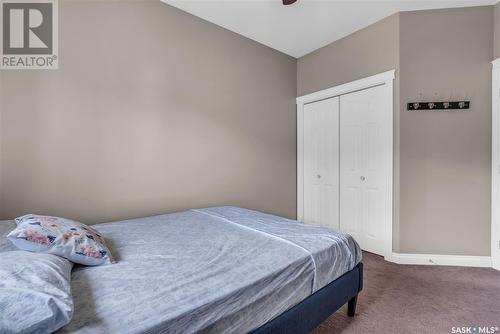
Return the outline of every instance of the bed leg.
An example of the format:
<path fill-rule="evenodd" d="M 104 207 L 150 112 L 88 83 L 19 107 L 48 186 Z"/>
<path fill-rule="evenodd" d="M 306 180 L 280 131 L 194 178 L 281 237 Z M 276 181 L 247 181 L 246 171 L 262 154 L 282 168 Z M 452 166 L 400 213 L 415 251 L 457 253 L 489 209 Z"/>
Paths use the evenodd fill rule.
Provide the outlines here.
<path fill-rule="evenodd" d="M 354 317 L 356 308 L 358 295 L 356 295 L 356 296 L 349 300 L 348 302 L 348 306 L 347 315 L 350 317 Z"/>

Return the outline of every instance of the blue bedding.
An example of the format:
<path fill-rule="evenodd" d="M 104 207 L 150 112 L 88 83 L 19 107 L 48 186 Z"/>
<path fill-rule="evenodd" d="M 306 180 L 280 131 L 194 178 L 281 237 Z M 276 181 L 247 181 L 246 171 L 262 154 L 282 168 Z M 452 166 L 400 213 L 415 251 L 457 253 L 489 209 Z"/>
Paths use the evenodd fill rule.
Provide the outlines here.
<path fill-rule="evenodd" d="M 75 266 L 72 273 L 72 290 L 75 308 L 73 320 L 58 332 L 67 333 L 244 333 L 261 326 L 350 270 L 361 260 L 361 252 L 358 245 L 350 236 L 325 228 L 237 207 L 218 207 L 193 210 L 145 218 L 93 225 L 95 229 L 102 233 L 118 262 L 112 265 L 95 267 Z"/>

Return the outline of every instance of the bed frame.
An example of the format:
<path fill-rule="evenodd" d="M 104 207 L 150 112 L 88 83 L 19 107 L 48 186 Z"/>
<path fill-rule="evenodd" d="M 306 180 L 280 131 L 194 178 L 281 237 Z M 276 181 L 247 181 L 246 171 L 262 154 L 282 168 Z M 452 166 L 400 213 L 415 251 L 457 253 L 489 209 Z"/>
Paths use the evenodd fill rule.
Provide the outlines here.
<path fill-rule="evenodd" d="M 363 285 L 363 264 L 360 263 L 350 271 L 308 297 L 298 304 L 264 325 L 251 332 L 251 334 L 308 334 L 346 303 L 348 303 L 348 308 L 347 312 L 348 316 L 353 317 L 355 313 L 358 294 L 362 289 Z"/>

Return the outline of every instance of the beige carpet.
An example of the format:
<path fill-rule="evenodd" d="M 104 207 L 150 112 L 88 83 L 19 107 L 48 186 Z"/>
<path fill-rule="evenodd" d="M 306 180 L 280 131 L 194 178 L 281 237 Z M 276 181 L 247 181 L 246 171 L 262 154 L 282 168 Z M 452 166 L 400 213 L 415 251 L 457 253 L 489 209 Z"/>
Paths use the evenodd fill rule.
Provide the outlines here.
<path fill-rule="evenodd" d="M 356 316 L 352 318 L 347 317 L 345 306 L 329 318 L 315 330 L 313 334 L 352 333 L 370 334 L 375 333 L 414 333 L 423 334 L 452 333 L 452 327 L 477 326 L 500 327 L 500 271 L 487 268 L 477 268 L 401 265 L 385 262 L 382 257 L 364 252 L 363 256 L 364 270 L 364 288 L 359 297 Z"/>

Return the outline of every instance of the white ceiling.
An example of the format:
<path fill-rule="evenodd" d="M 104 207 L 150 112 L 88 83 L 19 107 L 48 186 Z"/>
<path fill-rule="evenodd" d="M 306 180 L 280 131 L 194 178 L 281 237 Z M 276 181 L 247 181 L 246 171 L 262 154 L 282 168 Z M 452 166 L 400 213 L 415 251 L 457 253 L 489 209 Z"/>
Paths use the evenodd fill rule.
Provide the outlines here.
<path fill-rule="evenodd" d="M 405 11 L 440 8 L 463 7 L 495 4 L 499 0 L 350 0 L 299 0 L 293 5 L 283 6 L 280 0 L 160 0 L 166 3 L 282 52 L 297 58 L 350 34 L 398 11 Z"/>

